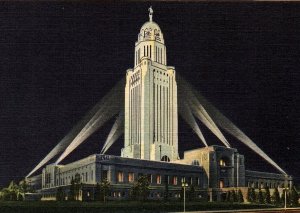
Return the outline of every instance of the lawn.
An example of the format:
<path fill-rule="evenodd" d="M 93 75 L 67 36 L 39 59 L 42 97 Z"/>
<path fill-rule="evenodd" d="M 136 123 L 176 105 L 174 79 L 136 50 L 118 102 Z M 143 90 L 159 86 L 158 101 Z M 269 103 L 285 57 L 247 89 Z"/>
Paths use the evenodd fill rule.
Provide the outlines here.
<path fill-rule="evenodd" d="M 128 212 L 130 213 L 147 212 L 145 213 L 156 212 L 183 211 L 183 203 L 181 202 L 148 201 L 143 203 L 135 201 L 111 201 L 106 203 L 98 202 L 72 202 L 30 201 L 17 202 L 9 201 L 0 201 L 0 213 L 12 213 L 10 212 L 18 213 L 81 213 L 118 212 Z M 262 208 L 275 207 L 270 205 L 249 204 L 245 204 L 217 202 L 208 203 L 206 202 L 187 202 L 186 207 L 186 211 L 206 210 L 229 209 L 245 209 Z"/>

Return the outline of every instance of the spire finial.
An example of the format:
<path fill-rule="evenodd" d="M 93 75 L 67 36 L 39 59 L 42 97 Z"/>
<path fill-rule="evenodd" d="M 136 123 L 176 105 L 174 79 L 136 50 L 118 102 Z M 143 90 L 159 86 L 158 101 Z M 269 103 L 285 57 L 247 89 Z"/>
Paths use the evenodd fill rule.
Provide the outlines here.
<path fill-rule="evenodd" d="M 152 19 L 153 13 L 154 12 L 151 5 L 148 10 L 149 12 L 149 21 L 152 22 Z"/>

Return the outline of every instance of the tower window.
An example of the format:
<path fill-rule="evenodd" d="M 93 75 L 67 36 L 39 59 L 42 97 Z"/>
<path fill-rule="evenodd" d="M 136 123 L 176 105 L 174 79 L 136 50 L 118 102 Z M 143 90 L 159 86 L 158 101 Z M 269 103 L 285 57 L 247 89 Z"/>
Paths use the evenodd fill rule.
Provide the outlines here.
<path fill-rule="evenodd" d="M 201 165 L 200 164 L 198 160 L 193 160 L 192 163 L 192 165 L 197 166 Z"/>
<path fill-rule="evenodd" d="M 147 44 L 147 56 L 149 56 L 149 50 L 148 52 L 149 48 Z"/>

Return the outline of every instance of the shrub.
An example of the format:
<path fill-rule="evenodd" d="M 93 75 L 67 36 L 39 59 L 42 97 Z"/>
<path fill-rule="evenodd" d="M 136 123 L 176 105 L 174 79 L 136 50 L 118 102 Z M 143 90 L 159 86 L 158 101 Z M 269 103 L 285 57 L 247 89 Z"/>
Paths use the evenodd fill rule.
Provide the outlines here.
<path fill-rule="evenodd" d="M 266 191 L 265 196 L 265 202 L 266 204 L 270 204 L 271 203 L 271 199 L 269 187 L 266 187 L 265 190 Z"/>
<path fill-rule="evenodd" d="M 280 204 L 280 197 L 279 192 L 277 186 L 274 191 L 272 196 L 273 202 L 273 204 L 278 205 Z"/>
<path fill-rule="evenodd" d="M 263 194 L 261 190 L 261 188 L 259 188 L 259 191 L 257 200 L 259 204 L 263 204 L 264 203 L 264 199 Z"/>
<path fill-rule="evenodd" d="M 239 203 L 243 203 L 244 201 L 243 195 L 241 190 L 239 188 L 238 193 L 238 201 Z"/>

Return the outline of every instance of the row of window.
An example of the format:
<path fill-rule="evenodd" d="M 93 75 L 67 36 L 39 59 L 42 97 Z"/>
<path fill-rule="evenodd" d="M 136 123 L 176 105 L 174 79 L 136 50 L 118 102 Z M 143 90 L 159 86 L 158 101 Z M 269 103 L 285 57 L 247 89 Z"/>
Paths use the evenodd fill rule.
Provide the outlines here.
<path fill-rule="evenodd" d="M 129 111 L 129 135 L 130 143 L 131 145 L 136 144 L 140 144 L 141 140 L 141 109 L 140 105 L 141 101 L 140 92 L 141 85 L 137 85 L 137 86 L 133 88 L 130 90 Z"/>
<path fill-rule="evenodd" d="M 156 75 L 157 74 L 163 75 L 168 77 L 170 75 L 168 73 L 160 71 L 153 69 L 153 73 L 155 77 Z M 160 75 L 158 75 L 158 76 L 159 76 Z"/>
<path fill-rule="evenodd" d="M 118 198 L 127 197 L 129 196 L 129 193 L 128 192 L 120 191 L 112 191 L 109 196 L 114 198 Z M 149 194 L 149 198 L 163 198 L 164 196 L 164 192 L 150 192 Z M 170 198 L 174 197 L 172 198 L 179 198 L 181 197 L 181 193 L 179 192 L 169 192 L 168 197 Z M 199 192 L 196 196 L 199 198 L 202 198 L 202 196 Z"/>
<path fill-rule="evenodd" d="M 154 132 L 153 139 L 158 142 L 165 143 L 171 145 L 173 145 L 173 140 L 172 136 L 173 128 L 173 117 L 172 115 L 173 111 L 171 107 L 172 107 L 172 103 L 169 102 L 172 101 L 172 95 L 168 87 L 166 87 L 159 85 L 154 86 L 153 102 L 154 104 Z"/>
<path fill-rule="evenodd" d="M 143 57 L 148 57 L 156 62 L 163 64 L 167 63 L 166 62 L 166 55 L 164 53 L 164 49 L 156 46 L 155 49 L 155 58 L 153 58 L 152 53 L 152 45 L 144 45 L 142 51 L 143 49 Z M 135 66 L 136 66 L 140 63 L 141 55 L 141 48 L 139 48 L 139 49 L 135 51 Z"/>
<path fill-rule="evenodd" d="M 278 187 L 282 188 L 284 187 L 284 183 L 282 182 L 255 182 L 249 181 L 248 183 L 248 187 L 259 188 L 263 188 L 267 187 L 272 188 L 278 188 Z"/>
<path fill-rule="evenodd" d="M 198 177 L 192 178 L 194 177 L 181 177 L 180 182 L 178 176 L 171 176 L 165 175 L 164 178 L 165 178 L 164 182 L 173 185 L 179 185 L 183 182 L 185 182 L 189 184 L 200 185 L 200 178 Z M 152 175 L 154 174 L 147 174 L 148 182 L 151 184 L 155 184 L 159 185 L 162 184 L 162 175 L 158 174 Z M 127 179 L 129 183 L 133 183 L 133 182 L 137 181 L 138 178 L 135 177 L 136 174 L 132 172 L 128 172 L 127 174 Z M 125 182 L 125 178 L 124 177 L 126 174 L 123 173 L 125 172 L 119 171 L 117 173 L 117 182 L 119 183 L 123 183 Z M 138 174 L 137 176 L 139 177 L 143 175 L 144 174 Z"/>
<path fill-rule="evenodd" d="M 130 81 L 131 86 L 140 80 L 140 72 L 139 69 L 136 73 L 131 76 Z"/>
<path fill-rule="evenodd" d="M 56 185 L 64 185 L 71 184 L 72 179 L 72 177 L 74 181 L 75 179 L 76 174 L 78 174 L 77 172 L 75 175 L 72 175 L 67 177 L 57 178 L 56 181 Z M 79 174 L 80 175 L 80 181 L 83 182 L 93 181 L 93 176 L 94 174 L 92 169 L 90 172 L 87 172 Z"/>
<path fill-rule="evenodd" d="M 129 196 L 129 194 L 123 191 L 122 192 L 120 191 L 114 191 L 110 193 L 110 196 L 116 198 L 120 198 Z M 160 192 L 152 192 L 150 193 L 149 194 L 149 198 L 162 198 L 164 195 L 164 193 Z M 168 197 L 171 198 L 171 197 L 180 198 L 180 193 L 178 192 L 174 192 L 176 193 L 169 193 Z"/>

